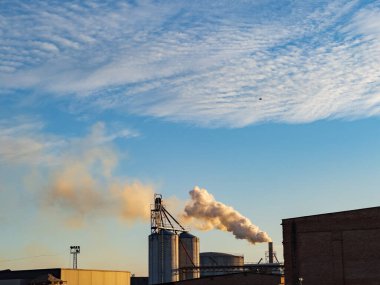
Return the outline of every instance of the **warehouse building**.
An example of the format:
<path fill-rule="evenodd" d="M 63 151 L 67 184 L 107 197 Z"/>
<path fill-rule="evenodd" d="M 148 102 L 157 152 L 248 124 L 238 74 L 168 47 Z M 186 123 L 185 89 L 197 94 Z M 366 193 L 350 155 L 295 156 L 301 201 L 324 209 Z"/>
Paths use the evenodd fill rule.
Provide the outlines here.
<path fill-rule="evenodd" d="M 0 271 L 0 285 L 56 285 L 60 284 L 65 285 L 130 285 L 130 272 L 126 271 L 93 270 L 79 269 L 52 268 L 52 269 L 21 270 L 17 271 L 6 270 Z"/>
<path fill-rule="evenodd" d="M 380 279 L 380 207 L 370 208 L 318 215 L 286 219 L 282 220 L 285 269 L 285 280 L 287 285 L 364 285 L 379 285 Z"/>

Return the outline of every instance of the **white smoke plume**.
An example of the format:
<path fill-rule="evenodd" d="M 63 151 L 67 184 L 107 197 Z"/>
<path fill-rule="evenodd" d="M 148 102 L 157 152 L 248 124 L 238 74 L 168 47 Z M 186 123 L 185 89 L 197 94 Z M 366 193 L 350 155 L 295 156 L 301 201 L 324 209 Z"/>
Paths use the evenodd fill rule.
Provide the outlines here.
<path fill-rule="evenodd" d="M 201 189 L 198 187 L 194 187 L 194 189 L 189 192 L 191 199 L 186 205 L 184 211 L 184 220 L 188 222 L 192 222 L 198 229 L 203 230 L 219 229 L 219 230 L 231 232 L 238 239 L 245 239 L 253 244 L 263 242 L 270 242 L 271 240 L 267 233 L 262 231 L 247 218 L 242 215 L 233 208 L 215 200 L 214 196 L 212 194 L 208 193 L 206 189 Z"/>

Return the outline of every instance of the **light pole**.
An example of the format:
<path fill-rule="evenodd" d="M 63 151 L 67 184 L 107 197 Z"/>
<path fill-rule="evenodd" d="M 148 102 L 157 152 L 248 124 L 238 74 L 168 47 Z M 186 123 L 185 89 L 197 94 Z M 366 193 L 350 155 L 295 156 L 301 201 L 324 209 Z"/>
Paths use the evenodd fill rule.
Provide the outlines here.
<path fill-rule="evenodd" d="M 80 246 L 70 246 L 70 253 L 73 254 L 73 269 L 77 269 L 77 256 L 80 252 Z"/>

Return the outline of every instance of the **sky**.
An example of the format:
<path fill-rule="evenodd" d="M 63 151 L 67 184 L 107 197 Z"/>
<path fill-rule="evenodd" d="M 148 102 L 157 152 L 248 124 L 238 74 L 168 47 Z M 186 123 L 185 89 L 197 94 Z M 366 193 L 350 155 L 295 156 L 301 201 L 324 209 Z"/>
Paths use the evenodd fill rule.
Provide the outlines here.
<path fill-rule="evenodd" d="M 380 74 L 380 1 L 238 1 L 94 1 L 32 1 L 4 0 L 0 3 L 0 224 L 1 228 L 0 269 L 17 269 L 71 267 L 69 245 L 80 245 L 79 268 L 128 270 L 139 276 L 147 275 L 150 204 L 154 193 L 161 193 L 169 210 L 179 217 L 190 198 L 189 192 L 197 186 L 207 190 L 218 201 L 233 208 L 271 237 L 279 260 L 283 260 L 281 219 L 323 213 L 379 206 L 380 196 Z M 256 262 L 265 255 L 267 244 L 237 239 L 230 233 L 215 229 L 203 232 L 196 224 L 185 224 L 200 240 L 201 250 L 243 254 L 247 262 Z"/>

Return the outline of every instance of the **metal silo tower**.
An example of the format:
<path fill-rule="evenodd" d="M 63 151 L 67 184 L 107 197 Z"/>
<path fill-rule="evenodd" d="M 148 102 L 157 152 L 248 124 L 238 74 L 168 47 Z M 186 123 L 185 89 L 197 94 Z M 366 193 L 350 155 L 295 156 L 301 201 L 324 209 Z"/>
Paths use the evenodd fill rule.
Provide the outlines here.
<path fill-rule="evenodd" d="M 191 251 L 194 249 L 186 249 L 186 243 L 184 243 L 179 235 L 188 232 L 167 210 L 162 202 L 162 195 L 158 194 L 155 194 L 154 199 L 154 204 L 151 208 L 151 233 L 149 236 L 149 284 L 156 284 L 179 281 L 179 272 L 181 253 L 184 249 L 188 250 L 188 257 L 195 256 L 197 255 Z M 197 242 L 198 246 L 193 247 L 198 249 L 198 257 L 194 258 L 199 261 L 199 241 Z M 189 266 L 186 262 L 187 268 Z"/>
<path fill-rule="evenodd" d="M 179 236 L 179 268 L 194 268 L 190 270 L 180 270 L 180 280 L 194 279 L 200 277 L 200 273 L 199 269 L 200 263 L 200 249 L 199 238 L 187 232 L 182 232 Z"/>

